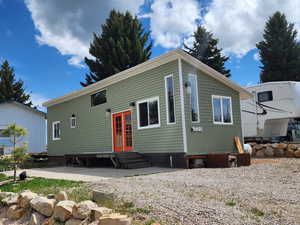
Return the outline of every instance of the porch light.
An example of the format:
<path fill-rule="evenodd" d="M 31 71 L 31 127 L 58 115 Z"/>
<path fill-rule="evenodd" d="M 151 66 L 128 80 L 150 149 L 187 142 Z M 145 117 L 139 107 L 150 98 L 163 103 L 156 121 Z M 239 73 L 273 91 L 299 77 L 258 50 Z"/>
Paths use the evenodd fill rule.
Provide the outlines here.
<path fill-rule="evenodd" d="M 187 81 L 187 83 L 186 81 L 184 85 L 187 90 L 187 93 L 190 94 L 191 94 L 191 85 L 189 81 Z"/>
<path fill-rule="evenodd" d="M 106 109 L 106 116 L 107 118 L 110 117 L 111 113 L 111 109 Z"/>
<path fill-rule="evenodd" d="M 134 109 L 135 105 L 135 102 L 130 102 L 132 103 L 129 103 L 130 108 L 133 109 Z"/>

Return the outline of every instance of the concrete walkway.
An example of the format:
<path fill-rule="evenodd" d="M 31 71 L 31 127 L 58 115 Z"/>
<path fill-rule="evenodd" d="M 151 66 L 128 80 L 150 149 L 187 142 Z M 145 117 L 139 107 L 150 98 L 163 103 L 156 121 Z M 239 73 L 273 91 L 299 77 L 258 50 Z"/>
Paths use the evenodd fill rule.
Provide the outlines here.
<path fill-rule="evenodd" d="M 150 168 L 134 169 L 125 169 L 103 168 L 96 168 L 74 167 L 54 167 L 50 168 L 44 168 L 26 169 L 27 175 L 33 177 L 42 177 L 47 178 L 62 179 L 78 181 L 93 182 L 102 181 L 107 179 L 134 176 L 151 174 L 169 172 L 176 171 L 179 169 L 151 167 Z M 9 176 L 13 175 L 13 171 L 9 171 L 4 173 Z M 18 174 L 23 171 L 25 170 L 18 170 Z"/>

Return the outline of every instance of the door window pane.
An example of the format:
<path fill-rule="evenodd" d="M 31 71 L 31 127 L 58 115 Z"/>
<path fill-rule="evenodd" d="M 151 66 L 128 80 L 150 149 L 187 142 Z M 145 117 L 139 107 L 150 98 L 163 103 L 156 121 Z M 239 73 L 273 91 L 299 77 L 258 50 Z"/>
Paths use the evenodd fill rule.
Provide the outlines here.
<path fill-rule="evenodd" d="M 123 143 L 122 138 L 122 116 L 117 116 L 115 122 L 116 120 L 115 124 L 116 128 L 115 129 L 116 135 L 115 139 L 116 137 L 116 147 L 118 148 L 122 147 L 122 141 Z"/>
<path fill-rule="evenodd" d="M 125 116 L 125 127 L 126 131 L 125 129 L 126 135 L 126 147 L 131 147 L 132 145 L 132 127 L 131 118 L 131 114 L 129 114 Z"/>
<path fill-rule="evenodd" d="M 139 106 L 139 112 L 140 126 L 143 127 L 148 126 L 148 109 L 147 102 L 143 102 L 145 103 L 140 103 Z"/>

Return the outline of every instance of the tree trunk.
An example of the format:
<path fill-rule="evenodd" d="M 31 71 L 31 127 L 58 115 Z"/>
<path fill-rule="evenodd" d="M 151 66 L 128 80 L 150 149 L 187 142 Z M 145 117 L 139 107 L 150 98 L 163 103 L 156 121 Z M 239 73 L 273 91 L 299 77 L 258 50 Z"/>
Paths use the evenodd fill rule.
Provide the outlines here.
<path fill-rule="evenodd" d="M 14 183 L 16 180 L 16 172 L 17 168 L 16 164 L 14 164 Z"/>

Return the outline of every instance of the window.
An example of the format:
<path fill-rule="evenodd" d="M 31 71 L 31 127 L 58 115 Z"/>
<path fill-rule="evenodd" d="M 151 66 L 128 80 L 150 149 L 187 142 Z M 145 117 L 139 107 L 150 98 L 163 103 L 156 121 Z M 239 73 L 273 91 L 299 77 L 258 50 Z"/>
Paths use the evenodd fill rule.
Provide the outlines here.
<path fill-rule="evenodd" d="M 258 102 L 264 102 L 271 101 L 273 100 L 273 96 L 272 91 L 263 91 L 265 92 L 260 92 L 257 94 L 258 98 Z"/>
<path fill-rule="evenodd" d="M 165 77 L 165 85 L 166 103 L 167 123 L 168 124 L 176 123 L 175 122 L 175 117 L 174 94 L 174 86 L 173 75 L 170 75 Z"/>
<path fill-rule="evenodd" d="M 60 126 L 60 121 L 55 121 L 57 122 L 53 122 L 52 125 L 53 136 L 53 140 L 60 140 L 60 133 L 61 135 Z"/>
<path fill-rule="evenodd" d="M 92 95 L 91 96 L 91 106 L 94 106 L 106 103 L 107 102 L 106 95 L 106 90 L 105 90 L 98 92 Z"/>
<path fill-rule="evenodd" d="M 138 124 L 138 129 L 141 129 L 159 127 L 160 125 L 159 106 L 159 98 L 157 97 L 149 99 L 148 99 L 137 102 L 137 106 Z"/>
<path fill-rule="evenodd" d="M 191 114 L 192 122 L 198 122 L 200 121 L 199 114 L 198 94 L 197 76 L 193 74 L 189 74 L 188 79 L 190 91 L 190 98 L 191 110 Z"/>
<path fill-rule="evenodd" d="M 70 128 L 76 128 L 76 119 L 75 115 L 72 115 L 71 119 L 70 117 Z"/>
<path fill-rule="evenodd" d="M 215 124 L 232 124 L 232 108 L 231 99 L 230 97 L 220 96 L 212 96 L 213 117 L 213 120 Z"/>

